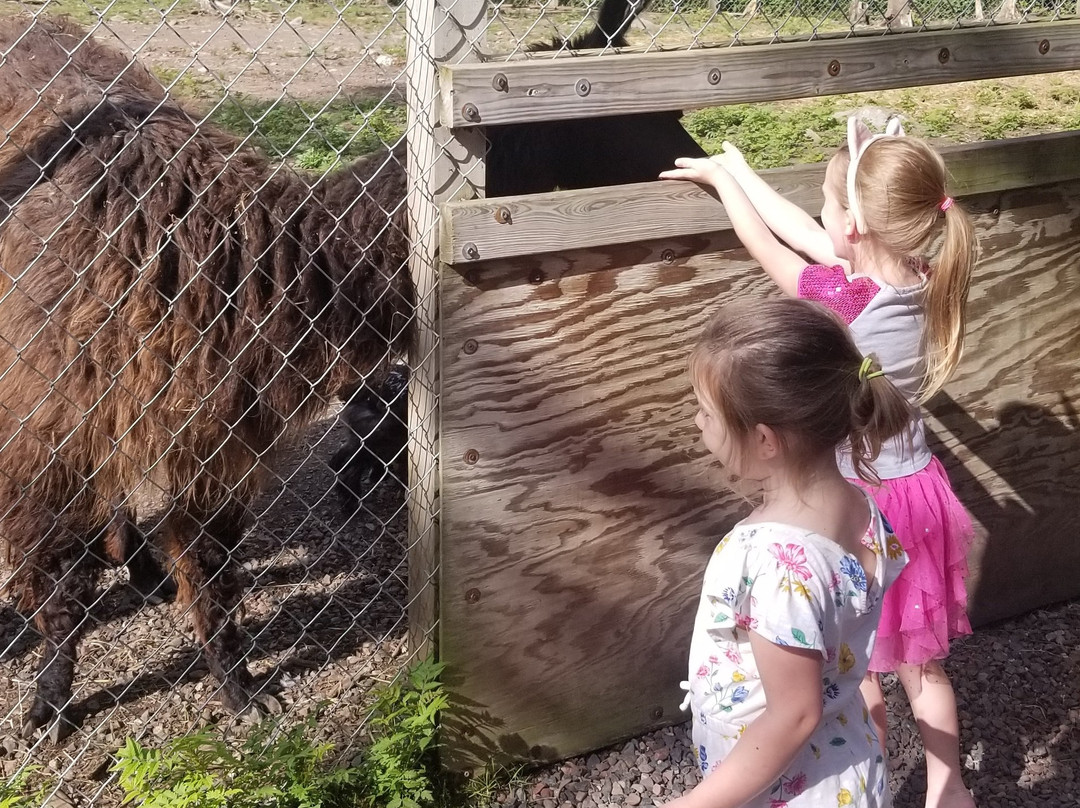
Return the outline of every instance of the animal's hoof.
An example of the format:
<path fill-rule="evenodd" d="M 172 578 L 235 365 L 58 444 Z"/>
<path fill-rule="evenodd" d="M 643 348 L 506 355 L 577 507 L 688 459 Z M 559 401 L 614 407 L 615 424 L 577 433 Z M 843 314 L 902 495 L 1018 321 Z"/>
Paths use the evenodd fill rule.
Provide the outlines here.
<path fill-rule="evenodd" d="M 33 740 L 42 728 L 47 728 L 45 731 L 49 740 L 54 743 L 59 743 L 71 735 L 76 728 L 75 724 L 62 712 L 57 713 L 47 705 L 39 704 L 32 708 L 24 720 L 21 730 L 21 737 L 26 740 Z"/>
<path fill-rule="evenodd" d="M 75 729 L 75 725 L 71 722 L 61 713 L 51 725 L 49 729 L 49 738 L 52 743 L 58 744 L 72 734 Z"/>
<path fill-rule="evenodd" d="M 37 699 L 34 704 L 26 715 L 20 733 L 22 737 L 27 740 L 31 740 L 35 738 L 39 729 L 47 725 L 55 714 L 55 710 L 49 705 L 43 701 Z"/>

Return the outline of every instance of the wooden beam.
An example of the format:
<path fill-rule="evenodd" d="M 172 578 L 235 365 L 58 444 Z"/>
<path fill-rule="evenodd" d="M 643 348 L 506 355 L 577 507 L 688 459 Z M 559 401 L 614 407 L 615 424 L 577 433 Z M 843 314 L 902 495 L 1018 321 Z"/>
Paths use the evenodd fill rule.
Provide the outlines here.
<path fill-rule="evenodd" d="M 670 181 L 452 203 L 443 208 L 441 243 L 443 260 L 453 264 L 472 264 L 491 260 L 693 235 L 730 229 L 730 222 L 714 195 L 693 183 Z M 956 197 L 1035 186 L 1080 178 L 1080 130 L 1060 133 L 945 147 L 942 151 L 951 175 L 950 190 Z M 805 210 L 816 215 L 820 209 L 825 163 L 762 171 L 767 180 Z"/>
<path fill-rule="evenodd" d="M 409 651 L 416 656 L 425 656 L 431 651 L 437 619 L 436 577 L 438 566 L 438 418 L 437 406 L 440 372 L 438 306 L 438 261 L 439 205 L 447 200 L 476 194 L 463 178 L 483 184 L 482 133 L 470 131 L 457 140 L 438 122 L 436 63 L 474 59 L 476 38 L 481 35 L 486 0 L 455 0 L 448 9 L 442 1 L 407 0 L 407 112 L 409 189 L 407 201 L 413 248 L 409 260 L 417 296 L 415 349 L 409 359 L 411 374 L 409 401 Z"/>
<path fill-rule="evenodd" d="M 690 51 L 539 59 L 444 66 L 441 71 L 441 116 L 446 126 L 463 127 L 695 108 L 745 102 L 758 102 L 1061 71 L 1080 68 L 1080 20 L 938 31 L 850 36 L 844 39 L 817 39 L 807 42 L 701 49 Z"/>

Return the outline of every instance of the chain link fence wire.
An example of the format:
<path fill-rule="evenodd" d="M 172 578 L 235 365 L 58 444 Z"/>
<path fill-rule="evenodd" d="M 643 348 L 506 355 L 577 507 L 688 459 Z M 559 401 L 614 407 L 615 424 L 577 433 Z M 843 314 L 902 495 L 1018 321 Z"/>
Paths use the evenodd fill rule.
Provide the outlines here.
<path fill-rule="evenodd" d="M 862 0 L 654 0 L 648 3 L 628 32 L 629 47 L 646 52 L 811 38 L 889 29 L 897 31 L 1054 20 L 1076 17 L 1080 4 L 1070 0 Z M 484 47 L 476 50 L 486 60 L 512 59 L 527 54 L 537 59 L 566 51 L 564 47 L 527 52 L 530 46 L 556 38 L 566 42 L 587 31 L 602 0 L 492 0 Z"/>
<path fill-rule="evenodd" d="M 211 723 L 241 735 L 256 713 L 227 709 L 255 693 L 260 710 L 297 722 L 320 709 L 319 734 L 347 760 L 364 747 L 373 689 L 392 680 L 410 657 L 406 620 L 409 604 L 406 446 L 409 429 L 434 429 L 435 412 L 410 425 L 404 411 L 410 362 L 404 347 L 411 304 L 402 273 L 409 254 L 401 147 L 407 136 L 404 87 L 409 67 L 402 0 L 100 0 L 6 3 L 0 59 L 0 458 L 0 587 L 0 774 L 8 778 L 29 766 L 42 766 L 61 796 L 76 805 L 116 805 L 121 797 L 108 769 L 126 736 L 154 746 Z M 1060 18 L 1077 13 L 1075 2 L 1009 0 L 994 6 L 971 0 L 654 0 L 628 31 L 631 48 L 653 51 L 858 31 L 870 27 L 926 27 Z M 493 0 L 474 57 L 482 60 L 554 55 L 592 26 L 600 1 Z"/>
<path fill-rule="evenodd" d="M 364 748 L 374 689 L 391 682 L 412 655 L 408 645 L 407 391 L 409 298 L 404 161 L 405 12 L 393 3 L 259 3 L 53 0 L 5 5 L 0 29 L 0 442 L 0 587 L 0 775 L 40 766 L 52 799 L 85 805 L 117 805 L 122 797 L 108 769 L 127 736 L 153 747 L 209 724 L 241 737 L 263 713 L 296 723 L 319 710 L 317 741 L 330 741 L 344 762 Z"/>

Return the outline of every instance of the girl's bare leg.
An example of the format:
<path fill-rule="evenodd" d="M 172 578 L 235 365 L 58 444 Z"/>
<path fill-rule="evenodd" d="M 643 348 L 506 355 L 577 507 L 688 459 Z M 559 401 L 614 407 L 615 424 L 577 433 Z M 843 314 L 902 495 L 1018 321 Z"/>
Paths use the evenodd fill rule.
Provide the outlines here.
<path fill-rule="evenodd" d="M 900 681 L 906 692 L 923 742 L 927 767 L 926 808 L 975 808 L 975 801 L 963 783 L 959 752 L 959 728 L 955 695 L 947 675 L 939 662 L 932 661 L 922 665 L 900 665 L 897 671 Z"/>
<path fill-rule="evenodd" d="M 861 693 L 868 710 L 879 739 L 883 756 L 887 759 L 887 708 L 880 682 L 880 674 L 868 671 L 860 686 Z"/>

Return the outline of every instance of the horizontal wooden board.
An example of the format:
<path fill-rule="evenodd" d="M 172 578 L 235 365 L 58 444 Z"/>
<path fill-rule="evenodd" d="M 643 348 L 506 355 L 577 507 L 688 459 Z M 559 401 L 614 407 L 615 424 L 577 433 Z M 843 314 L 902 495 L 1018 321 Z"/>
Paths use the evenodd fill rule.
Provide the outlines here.
<path fill-rule="evenodd" d="M 441 69 L 441 121 L 454 128 L 705 107 L 747 102 L 758 102 L 1080 69 L 1080 20 L 961 29 L 848 36 L 844 39 L 818 39 L 807 42 L 736 46 L 675 52 L 528 59 L 522 61 L 448 65 Z"/>
<path fill-rule="evenodd" d="M 444 721 L 446 760 L 459 768 L 495 760 L 550 761 L 610 744 L 686 717 L 677 710 L 700 576 L 714 543 L 745 509 L 700 446 L 685 361 L 690 347 L 714 306 L 738 296 L 775 294 L 758 267 L 722 233 L 538 256 L 445 273 L 442 279 L 442 521 L 439 646 L 453 703 Z M 981 531 L 970 582 L 973 618 L 979 623 L 1080 594 L 1080 549 L 1072 510 L 1080 485 L 1080 183 L 972 198 L 984 254 L 971 295 L 968 353 L 947 392 L 931 403 L 930 437 Z"/>
<path fill-rule="evenodd" d="M 675 237 L 730 228 L 730 223 L 715 195 L 692 183 L 670 181 L 482 200 L 455 202 L 443 206 L 441 222 L 441 254 L 448 263 L 467 264 L 496 259 Z M 1058 133 L 942 148 L 951 176 L 950 191 L 956 196 L 995 192 L 1080 178 L 1080 131 Z M 783 189 L 795 203 L 815 215 L 820 210 L 825 164 L 771 170 L 763 173 L 774 186 Z"/>

